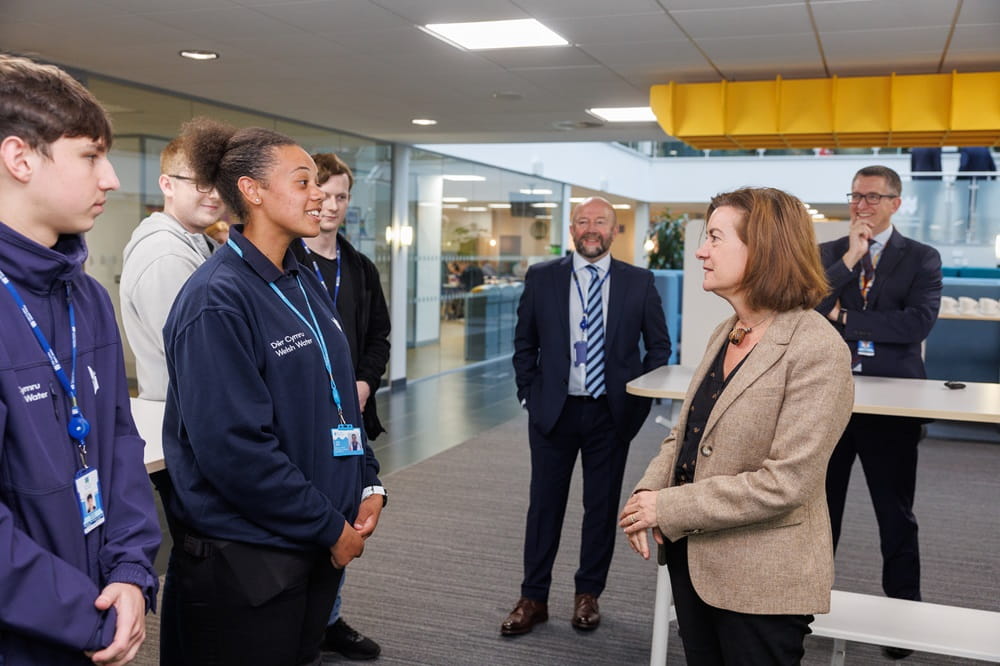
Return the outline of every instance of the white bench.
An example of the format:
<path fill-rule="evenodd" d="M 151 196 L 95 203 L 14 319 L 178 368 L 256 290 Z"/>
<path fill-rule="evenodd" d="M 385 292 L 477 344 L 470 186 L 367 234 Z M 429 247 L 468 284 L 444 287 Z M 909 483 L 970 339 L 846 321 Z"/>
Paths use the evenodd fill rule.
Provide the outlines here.
<path fill-rule="evenodd" d="M 834 639 L 834 649 L 830 666 L 844 666 L 847 641 L 911 649 L 917 651 L 990 661 L 1000 663 L 1000 612 L 971 609 L 832 590 L 830 613 L 816 615 L 811 627 L 813 635 Z M 663 547 L 658 549 L 657 584 L 650 659 L 651 666 L 663 666 L 666 662 L 670 621 L 676 618 Z"/>
<path fill-rule="evenodd" d="M 831 666 L 844 666 L 847 641 L 911 649 L 918 651 L 991 661 L 1000 661 L 1000 612 L 987 611 L 833 590 L 831 600 L 831 610 L 829 614 L 816 615 L 811 627 L 813 635 L 834 638 L 834 651 Z"/>

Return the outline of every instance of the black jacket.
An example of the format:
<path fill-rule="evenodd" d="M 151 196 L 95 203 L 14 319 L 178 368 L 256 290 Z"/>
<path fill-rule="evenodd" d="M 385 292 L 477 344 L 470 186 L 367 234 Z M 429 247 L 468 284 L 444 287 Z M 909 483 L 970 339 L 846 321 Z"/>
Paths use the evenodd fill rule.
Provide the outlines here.
<path fill-rule="evenodd" d="M 341 284 L 336 303 L 337 310 L 345 327 L 357 380 L 366 382 L 371 388 L 371 394 L 363 413 L 364 425 L 368 438 L 373 440 L 385 430 L 378 418 L 375 396 L 388 362 L 390 349 L 389 337 L 391 328 L 389 313 L 377 268 L 371 260 L 351 245 L 343 235 L 338 235 L 338 244 L 343 265 L 341 269 Z M 336 290 L 337 262 L 307 251 L 300 241 L 292 242 L 292 251 L 307 271 L 313 272 L 318 267 L 332 299 Z"/>

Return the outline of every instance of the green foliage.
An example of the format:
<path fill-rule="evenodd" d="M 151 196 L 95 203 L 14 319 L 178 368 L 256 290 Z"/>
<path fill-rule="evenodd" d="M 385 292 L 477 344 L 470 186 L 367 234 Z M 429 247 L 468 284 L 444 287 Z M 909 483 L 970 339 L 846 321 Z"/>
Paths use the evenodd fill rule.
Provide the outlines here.
<path fill-rule="evenodd" d="M 653 247 L 648 256 L 648 269 L 683 269 L 684 231 L 688 218 L 686 214 L 673 216 L 668 209 L 662 212 L 656 219 L 651 221 L 648 237 L 653 243 Z"/>

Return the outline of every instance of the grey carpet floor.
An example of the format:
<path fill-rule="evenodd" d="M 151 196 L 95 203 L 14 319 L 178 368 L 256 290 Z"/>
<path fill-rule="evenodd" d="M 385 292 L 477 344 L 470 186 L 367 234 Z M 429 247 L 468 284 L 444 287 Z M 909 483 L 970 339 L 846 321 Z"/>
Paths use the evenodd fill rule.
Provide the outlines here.
<path fill-rule="evenodd" d="M 364 556 L 349 566 L 344 593 L 344 617 L 352 626 L 380 642 L 382 664 L 648 664 L 656 567 L 632 553 L 624 539 L 619 540 L 606 591 L 601 597 L 602 627 L 590 634 L 577 633 L 569 624 L 573 595 L 573 576 L 579 552 L 580 490 L 579 468 L 573 485 L 550 597 L 550 621 L 525 637 L 503 638 L 498 627 L 517 599 L 521 574 L 521 552 L 530 468 L 523 415 L 453 448 L 391 475 L 385 480 L 392 496 L 376 533 L 368 542 Z M 916 513 L 921 524 L 924 599 L 928 601 L 1000 611 L 1000 511 L 1000 448 L 991 444 L 927 439 L 921 445 Z M 880 594 L 880 562 L 874 518 L 859 465 L 854 468 L 841 544 L 837 556 L 837 589 Z M 656 450 L 665 430 L 652 420 L 656 413 L 670 418 L 668 403 L 657 407 L 633 443 L 623 493 L 628 493 Z M 892 663 L 874 646 L 848 644 L 848 665 Z M 832 640 L 807 637 L 805 665 L 829 664 Z M 149 616 L 147 642 L 136 664 L 156 664 L 157 617 Z M 973 664 L 978 662 L 916 653 L 902 664 Z M 670 631 L 669 665 L 685 663 L 675 624 Z"/>

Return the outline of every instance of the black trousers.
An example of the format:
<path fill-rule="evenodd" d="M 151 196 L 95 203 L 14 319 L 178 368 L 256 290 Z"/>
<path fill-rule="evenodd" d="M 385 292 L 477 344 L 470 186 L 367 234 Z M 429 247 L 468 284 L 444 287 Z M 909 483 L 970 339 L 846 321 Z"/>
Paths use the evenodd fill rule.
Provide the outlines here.
<path fill-rule="evenodd" d="M 804 654 L 803 641 L 806 634 L 811 633 L 809 625 L 814 619 L 812 615 L 763 615 L 740 613 L 710 606 L 701 599 L 691 584 L 687 554 L 687 538 L 674 543 L 666 541 L 667 561 L 679 629 L 688 666 L 778 666 L 799 664 Z"/>
<path fill-rule="evenodd" d="M 918 526 L 913 511 L 921 422 L 911 418 L 860 414 L 854 414 L 832 455 L 828 468 L 826 488 L 831 520 L 834 549 L 838 543 L 849 480 L 855 457 L 860 459 L 877 519 L 883 563 L 882 588 L 888 597 L 921 600 Z"/>
<path fill-rule="evenodd" d="M 618 439 L 606 397 L 596 399 L 569 397 L 552 432 L 545 436 L 529 423 L 529 439 L 532 467 L 524 552 L 524 577 L 521 588 L 522 596 L 547 603 L 553 564 L 557 554 L 574 466 L 578 453 L 582 458 L 584 515 L 581 533 L 581 547 L 579 567 L 575 575 L 575 592 L 599 596 L 604 589 L 614 549 L 622 481 L 629 444 Z"/>
<path fill-rule="evenodd" d="M 321 640 L 336 596 L 342 571 L 334 568 L 326 551 L 299 552 L 221 540 L 202 539 L 180 530 L 175 535 L 164 586 L 161 616 L 160 662 L 164 666 L 230 666 L 236 664 L 268 666 L 293 666 L 319 664 Z"/>

